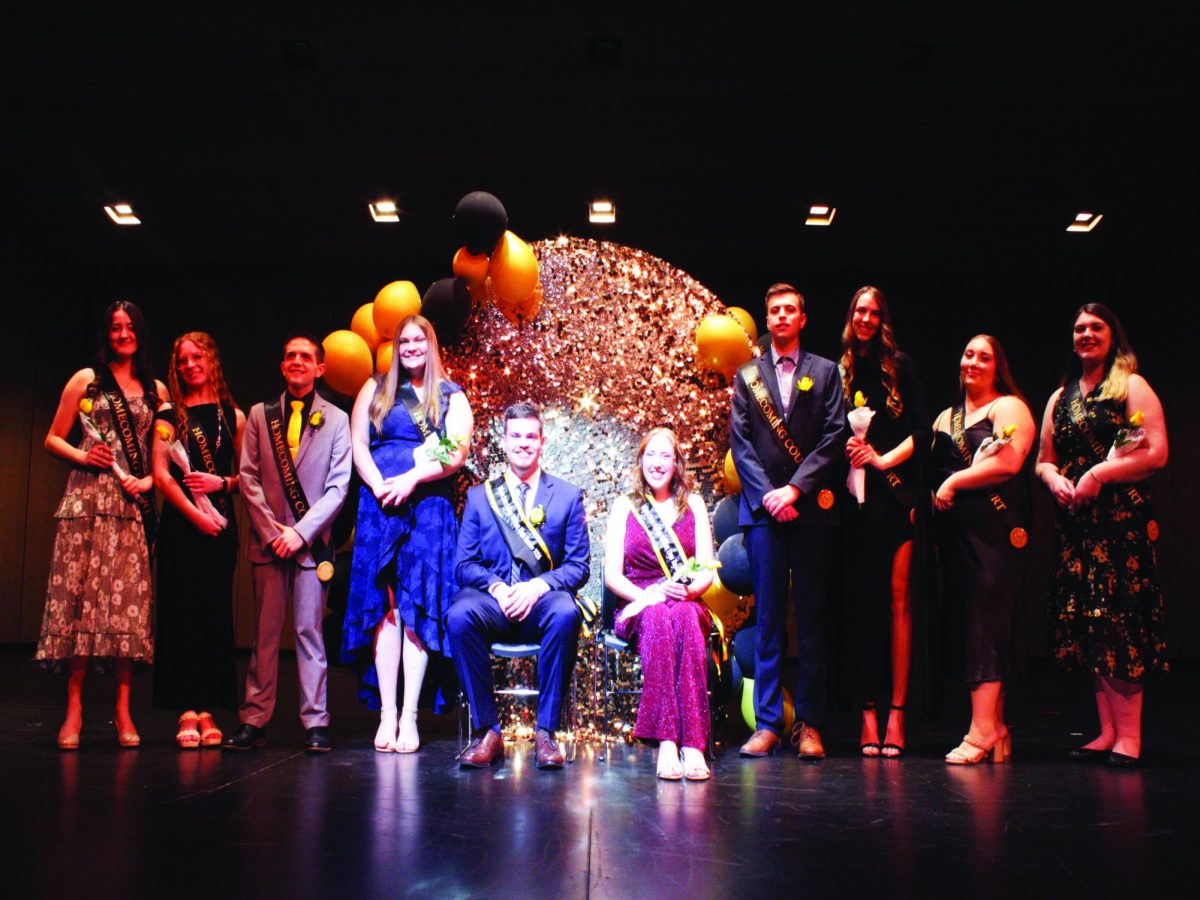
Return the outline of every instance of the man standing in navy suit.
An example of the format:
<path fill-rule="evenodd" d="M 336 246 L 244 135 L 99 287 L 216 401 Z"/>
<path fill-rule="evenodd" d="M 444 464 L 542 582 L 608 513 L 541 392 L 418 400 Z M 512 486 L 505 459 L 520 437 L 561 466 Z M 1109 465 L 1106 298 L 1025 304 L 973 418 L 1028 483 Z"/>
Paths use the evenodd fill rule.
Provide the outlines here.
<path fill-rule="evenodd" d="M 452 602 L 447 624 L 455 665 L 470 702 L 474 737 L 459 759 L 462 768 L 486 768 L 504 755 L 493 690 L 490 645 L 495 642 L 540 643 L 537 668 L 539 689 L 535 757 L 538 769 L 562 768 L 565 759 L 553 735 L 559 725 L 564 693 L 575 664 L 581 618 L 573 596 L 589 579 L 590 542 L 581 489 L 540 470 L 540 459 L 544 441 L 540 409 L 532 403 L 516 403 L 505 411 L 502 444 L 509 465 L 503 475 L 469 490 L 458 539 L 456 574 L 461 589 Z"/>
<path fill-rule="evenodd" d="M 819 731 L 826 703 L 825 608 L 837 513 L 833 499 L 847 430 L 841 383 L 835 363 L 804 351 L 798 338 L 806 323 L 803 296 L 790 284 L 776 283 L 767 290 L 766 301 L 770 346 L 762 355 L 741 367 L 735 376 L 730 425 L 731 452 L 742 487 L 739 516 L 750 561 L 756 601 L 758 626 L 754 686 L 757 729 L 740 750 L 741 756 L 760 757 L 773 754 L 783 729 L 781 662 L 786 645 L 785 624 L 789 580 L 795 611 L 799 670 L 794 697 L 795 723 L 791 739 L 801 759 L 820 760 L 825 754 Z"/>

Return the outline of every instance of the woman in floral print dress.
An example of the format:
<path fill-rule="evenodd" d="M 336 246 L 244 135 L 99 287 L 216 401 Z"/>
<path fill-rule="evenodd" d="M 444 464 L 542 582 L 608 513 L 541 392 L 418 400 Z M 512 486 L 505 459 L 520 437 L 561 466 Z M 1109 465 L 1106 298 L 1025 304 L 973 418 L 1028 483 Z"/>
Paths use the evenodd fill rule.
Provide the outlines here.
<path fill-rule="evenodd" d="M 104 312 L 102 345 L 94 368 L 81 369 L 68 380 L 44 444 L 50 453 L 72 464 L 64 495 L 55 513 L 56 533 L 37 659 L 50 667 L 65 666 L 69 671 L 67 712 L 58 734 L 58 746 L 65 750 L 77 749 L 82 722 L 82 687 L 90 659 L 111 661 L 118 685 L 114 722 L 121 747 L 134 747 L 141 743 L 129 712 L 129 694 L 133 664 L 152 661 L 152 604 L 148 546 L 139 498 L 152 491 L 148 438 L 155 412 L 167 388 L 153 378 L 146 346 L 144 320 L 139 309 L 127 301 L 117 301 Z M 113 406 L 114 399 L 126 404 L 131 437 L 145 467 L 141 477 L 132 476 Z M 67 441 L 85 408 L 97 431 L 85 430 L 79 447 Z M 119 476 L 113 466 L 114 461 L 122 468 Z"/>
<path fill-rule="evenodd" d="M 1144 480 L 1167 463 L 1167 435 L 1161 403 L 1144 378 L 1136 373 L 1137 360 L 1116 317 L 1106 306 L 1094 303 L 1082 306 L 1074 316 L 1074 357 L 1063 384 L 1048 401 L 1042 426 L 1037 474 L 1058 502 L 1051 601 L 1056 619 L 1053 644 L 1056 657 L 1068 667 L 1082 666 L 1091 672 L 1101 734 L 1068 754 L 1072 760 L 1104 762 L 1117 767 L 1136 765 L 1141 755 L 1141 718 L 1144 680 L 1150 671 L 1166 670 L 1163 597 L 1157 580 L 1155 548 L 1158 532 Z M 1122 455 L 1109 457 L 1115 442 L 1127 442 Z"/>

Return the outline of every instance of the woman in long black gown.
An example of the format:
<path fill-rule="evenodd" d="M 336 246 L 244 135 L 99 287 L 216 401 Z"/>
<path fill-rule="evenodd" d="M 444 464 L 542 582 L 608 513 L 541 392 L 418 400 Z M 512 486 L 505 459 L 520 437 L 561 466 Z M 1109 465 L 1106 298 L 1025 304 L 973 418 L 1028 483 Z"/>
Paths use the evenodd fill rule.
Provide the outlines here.
<path fill-rule="evenodd" d="M 975 765 L 990 757 L 998 763 L 1011 755 L 1011 738 L 1004 717 L 1004 683 L 1011 671 L 1014 616 L 1026 566 L 1029 514 L 1028 480 L 1022 472 L 1036 437 L 1036 425 L 1011 376 L 1004 351 L 994 336 L 978 335 L 967 344 L 960 363 L 961 400 L 940 414 L 934 424 L 933 465 L 938 488 L 933 502 L 938 513 L 937 532 L 947 603 L 962 620 L 963 671 L 971 691 L 972 723 L 961 744 L 945 756 L 948 764 Z M 998 449 L 989 455 L 977 453 L 987 441 L 995 441 Z"/>
<path fill-rule="evenodd" d="M 897 758 L 905 751 L 904 717 L 912 653 L 912 565 L 916 525 L 925 526 L 929 514 L 928 453 L 929 416 L 912 359 L 896 346 L 887 300 L 878 288 L 866 285 L 852 297 L 842 336 L 844 351 L 840 363 L 847 411 L 860 406 L 875 411 L 866 434 L 849 438 L 845 449 L 851 465 L 865 469 L 864 503 L 851 509 L 842 536 L 847 543 L 855 651 L 852 668 L 855 697 L 862 707 L 860 746 L 862 756 Z M 881 747 L 875 704 L 889 690 L 890 704 L 886 734 Z"/>
<path fill-rule="evenodd" d="M 175 339 L 169 377 L 171 403 L 158 412 L 153 456 L 155 483 L 165 499 L 157 550 L 157 648 L 153 694 L 156 707 L 182 710 L 176 741 L 180 748 L 219 747 L 222 735 L 209 711 L 237 708 L 232 602 L 232 581 L 237 559 L 238 540 L 232 497 L 238 486 L 236 466 L 245 418 L 227 388 L 216 344 L 205 332 L 189 332 Z M 170 459 L 169 447 L 177 440 L 186 450 L 191 471 L 187 472 Z M 226 523 L 209 514 L 203 496 Z"/>

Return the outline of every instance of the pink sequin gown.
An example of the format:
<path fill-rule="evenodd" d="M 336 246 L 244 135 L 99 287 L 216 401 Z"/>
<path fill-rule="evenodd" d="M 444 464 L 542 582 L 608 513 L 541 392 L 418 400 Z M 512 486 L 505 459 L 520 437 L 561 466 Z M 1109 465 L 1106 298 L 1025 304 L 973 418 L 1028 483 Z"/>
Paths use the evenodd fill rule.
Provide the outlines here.
<path fill-rule="evenodd" d="M 632 617 L 622 618 L 618 612 L 615 629 L 618 636 L 635 646 L 640 656 L 644 682 L 634 735 L 640 739 L 673 741 L 683 746 L 704 750 L 707 745 L 709 718 L 706 690 L 707 662 L 706 640 L 712 626 L 710 614 L 701 601 L 667 601 L 644 608 Z M 624 546 L 624 574 L 631 582 L 642 588 L 665 579 L 661 567 L 644 530 L 632 514 L 627 517 Z M 672 525 L 687 556 L 695 555 L 695 519 L 690 508 Z"/>

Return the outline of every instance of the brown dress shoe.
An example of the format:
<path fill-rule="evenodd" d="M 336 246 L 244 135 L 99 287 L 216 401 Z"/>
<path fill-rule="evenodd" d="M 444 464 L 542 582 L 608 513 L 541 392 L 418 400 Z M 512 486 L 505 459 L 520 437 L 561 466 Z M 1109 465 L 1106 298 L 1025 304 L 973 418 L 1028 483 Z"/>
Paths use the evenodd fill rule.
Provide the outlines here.
<path fill-rule="evenodd" d="M 477 734 L 459 756 L 460 768 L 488 768 L 503 757 L 503 741 L 500 735 L 491 728 L 487 728 Z"/>
<path fill-rule="evenodd" d="M 756 730 L 746 742 L 740 748 L 739 755 L 743 757 L 758 758 L 773 755 L 774 750 L 780 741 L 779 736 L 771 730 L 761 728 Z"/>
<path fill-rule="evenodd" d="M 801 721 L 796 723 L 793 729 L 791 743 L 798 748 L 798 759 L 814 761 L 824 759 L 826 755 L 819 731 L 813 726 Z"/>
<path fill-rule="evenodd" d="M 564 755 L 558 744 L 550 733 L 543 729 L 537 729 L 535 736 L 535 764 L 538 769 L 560 769 L 564 767 Z"/>

